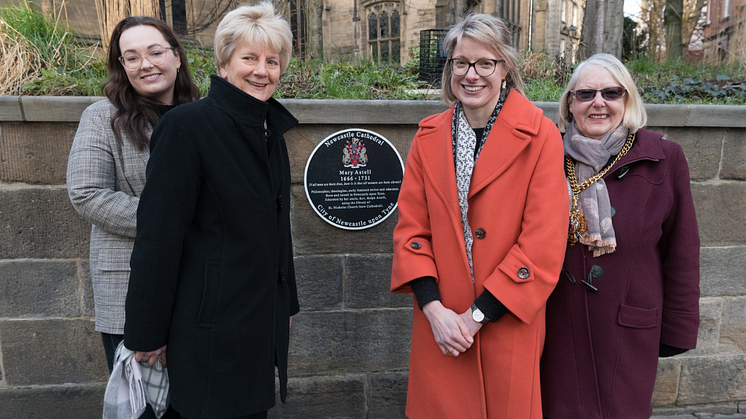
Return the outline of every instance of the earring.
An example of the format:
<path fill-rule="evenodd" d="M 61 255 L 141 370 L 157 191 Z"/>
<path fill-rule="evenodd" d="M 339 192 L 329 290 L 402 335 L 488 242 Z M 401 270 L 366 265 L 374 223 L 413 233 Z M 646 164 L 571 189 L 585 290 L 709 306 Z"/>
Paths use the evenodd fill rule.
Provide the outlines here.
<path fill-rule="evenodd" d="M 177 73 L 179 73 L 180 69 L 180 65 L 178 68 L 177 66 Z"/>
<path fill-rule="evenodd" d="M 505 89 L 506 88 L 506 84 L 507 84 L 505 79 L 502 80 L 501 89 Z"/>

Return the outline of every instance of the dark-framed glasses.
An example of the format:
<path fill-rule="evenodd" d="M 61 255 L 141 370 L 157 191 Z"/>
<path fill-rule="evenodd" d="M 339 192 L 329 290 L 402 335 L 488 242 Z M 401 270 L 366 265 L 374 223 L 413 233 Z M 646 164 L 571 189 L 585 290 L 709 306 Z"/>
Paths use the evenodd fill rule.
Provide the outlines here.
<path fill-rule="evenodd" d="M 626 89 L 622 87 L 610 87 L 598 90 L 590 89 L 579 89 L 570 91 L 578 101 L 583 102 L 587 102 L 591 101 L 596 97 L 596 93 L 600 92 L 603 99 L 608 101 L 612 101 L 617 100 L 623 97 L 626 93 Z"/>
<path fill-rule="evenodd" d="M 161 65 L 166 62 L 167 54 L 166 55 L 167 50 L 177 50 L 173 47 L 162 47 L 153 47 L 143 54 L 139 54 L 132 51 L 129 51 L 119 57 L 119 60 L 124 67 L 131 70 L 138 70 L 141 66 L 143 57 L 147 58 L 148 62 L 154 65 Z"/>
<path fill-rule="evenodd" d="M 471 67 L 474 67 L 476 74 L 482 77 L 490 77 L 495 71 L 497 63 L 505 63 L 504 59 L 496 60 L 498 59 L 482 59 L 475 62 L 469 62 L 465 60 L 457 58 L 451 58 L 448 62 L 451 67 L 452 74 L 458 76 L 466 75 Z"/>

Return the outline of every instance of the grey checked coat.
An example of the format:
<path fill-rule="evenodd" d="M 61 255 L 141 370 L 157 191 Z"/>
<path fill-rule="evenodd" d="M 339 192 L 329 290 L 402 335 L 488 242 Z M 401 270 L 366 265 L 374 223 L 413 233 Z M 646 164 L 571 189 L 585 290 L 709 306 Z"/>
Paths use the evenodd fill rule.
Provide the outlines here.
<path fill-rule="evenodd" d="M 140 195 L 145 183 L 145 172 L 149 156 L 149 148 L 139 151 L 123 136 L 123 144 L 118 143 L 111 128 L 111 119 L 116 109 L 107 99 L 91 104 L 83 113 L 70 153 L 67 170 L 67 186 L 69 197 L 76 211 L 86 220 L 92 223 L 90 243 L 90 266 L 96 314 L 95 331 L 112 334 L 123 334 L 125 317 L 125 302 L 130 271 L 129 263 L 136 232 L 136 214 Z"/>

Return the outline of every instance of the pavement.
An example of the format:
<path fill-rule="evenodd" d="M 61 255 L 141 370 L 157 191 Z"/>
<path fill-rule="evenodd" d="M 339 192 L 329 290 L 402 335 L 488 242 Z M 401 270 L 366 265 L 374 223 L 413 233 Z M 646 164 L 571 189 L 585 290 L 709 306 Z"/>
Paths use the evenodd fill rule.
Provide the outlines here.
<path fill-rule="evenodd" d="M 746 419 L 746 405 L 742 402 L 737 403 L 728 403 L 712 405 L 696 406 L 660 408 L 654 409 L 653 414 L 650 419 Z"/>
<path fill-rule="evenodd" d="M 705 419 L 703 418 L 712 419 L 746 419 L 746 414 L 742 413 L 726 414 L 710 413 L 706 412 L 690 413 L 681 414 L 665 415 L 656 415 L 654 411 L 654 415 L 649 419 L 676 419 L 674 418 L 683 419 Z"/>

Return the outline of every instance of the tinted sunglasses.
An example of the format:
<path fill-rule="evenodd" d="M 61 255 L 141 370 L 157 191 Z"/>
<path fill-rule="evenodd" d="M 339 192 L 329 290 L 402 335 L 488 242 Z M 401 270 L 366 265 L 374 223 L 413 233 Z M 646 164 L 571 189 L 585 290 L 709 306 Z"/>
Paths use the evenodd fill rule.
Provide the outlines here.
<path fill-rule="evenodd" d="M 589 89 L 584 89 L 572 90 L 570 91 L 578 101 L 582 102 L 586 102 L 591 101 L 595 98 L 597 92 L 600 92 L 603 99 L 605 100 L 612 101 L 617 100 L 624 96 L 626 89 L 622 87 L 610 87 L 599 90 Z"/>

